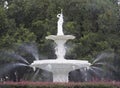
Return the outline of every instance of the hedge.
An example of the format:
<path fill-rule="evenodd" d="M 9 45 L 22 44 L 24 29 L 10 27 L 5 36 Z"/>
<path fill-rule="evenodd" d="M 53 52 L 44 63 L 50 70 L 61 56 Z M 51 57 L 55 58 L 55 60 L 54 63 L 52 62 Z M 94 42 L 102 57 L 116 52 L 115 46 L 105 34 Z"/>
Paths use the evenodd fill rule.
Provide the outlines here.
<path fill-rule="evenodd" d="M 0 88 L 120 88 L 120 83 L 118 82 L 114 83 L 112 82 L 102 82 L 96 83 L 96 82 L 82 83 L 48 83 L 44 82 L 46 83 L 36 82 L 9 82 L 5 83 L 0 83 Z"/>

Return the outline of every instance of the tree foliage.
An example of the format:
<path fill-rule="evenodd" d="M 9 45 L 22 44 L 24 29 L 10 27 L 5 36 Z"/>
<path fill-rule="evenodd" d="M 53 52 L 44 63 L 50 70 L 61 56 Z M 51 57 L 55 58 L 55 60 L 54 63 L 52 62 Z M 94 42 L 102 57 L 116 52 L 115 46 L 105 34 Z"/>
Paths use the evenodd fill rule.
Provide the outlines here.
<path fill-rule="evenodd" d="M 46 55 L 50 58 L 54 56 L 55 57 L 54 51 L 52 48 L 55 46 L 51 45 L 51 41 L 45 40 L 45 36 L 52 34 L 56 35 L 57 25 L 57 19 L 56 15 L 63 9 L 64 19 L 64 24 L 63 26 L 65 35 L 66 34 L 70 34 L 74 35 L 77 39 L 70 41 L 68 41 L 67 44 L 69 46 L 67 50 L 68 50 L 66 57 L 66 58 L 83 59 L 87 59 L 90 61 L 97 55 L 101 52 L 106 51 L 112 51 L 119 55 L 120 51 L 120 39 L 119 34 L 120 36 L 119 15 L 119 7 L 116 2 L 116 0 L 9 0 L 8 3 L 8 9 L 4 9 L 4 1 L 6 0 L 2 0 L 1 2 L 0 0 L 0 49 L 9 48 L 13 46 L 15 44 L 21 44 L 25 42 L 36 42 L 38 45 L 39 50 L 42 54 Z"/>

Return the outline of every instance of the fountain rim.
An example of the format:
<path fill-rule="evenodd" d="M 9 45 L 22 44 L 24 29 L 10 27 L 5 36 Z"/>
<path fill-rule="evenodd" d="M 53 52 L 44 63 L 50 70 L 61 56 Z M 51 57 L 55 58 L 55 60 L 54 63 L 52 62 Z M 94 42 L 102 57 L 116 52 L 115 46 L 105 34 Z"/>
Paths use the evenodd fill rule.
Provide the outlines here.
<path fill-rule="evenodd" d="M 72 71 L 76 69 L 85 69 L 83 68 L 89 69 L 90 65 L 91 67 L 91 63 L 90 63 L 86 60 L 68 60 L 64 59 L 64 60 L 50 59 L 51 60 L 47 59 L 49 60 L 36 60 L 29 66 L 33 68 L 33 69 L 38 68 L 52 72 L 54 72 L 58 71 L 56 72 L 60 71 L 58 72 L 63 71 L 68 72 Z"/>
<path fill-rule="evenodd" d="M 64 60 L 54 59 L 48 59 L 44 60 L 36 60 L 31 64 L 87 64 L 91 65 L 91 63 L 90 63 L 86 60 L 72 60 L 68 59 L 70 60 L 62 59 Z"/>

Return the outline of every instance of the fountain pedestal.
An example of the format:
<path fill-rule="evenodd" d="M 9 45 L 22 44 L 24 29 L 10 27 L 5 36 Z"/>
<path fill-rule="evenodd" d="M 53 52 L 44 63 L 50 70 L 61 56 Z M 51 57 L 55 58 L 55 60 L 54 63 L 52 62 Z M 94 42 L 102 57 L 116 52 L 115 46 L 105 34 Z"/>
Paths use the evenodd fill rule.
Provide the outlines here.
<path fill-rule="evenodd" d="M 55 72 L 54 70 L 53 75 L 53 82 L 68 82 L 69 80 L 68 76 L 69 72 L 69 71 L 66 70 L 65 72 L 65 70 L 63 71 L 64 68 L 60 69 L 59 68 L 59 72 L 57 71 Z"/>

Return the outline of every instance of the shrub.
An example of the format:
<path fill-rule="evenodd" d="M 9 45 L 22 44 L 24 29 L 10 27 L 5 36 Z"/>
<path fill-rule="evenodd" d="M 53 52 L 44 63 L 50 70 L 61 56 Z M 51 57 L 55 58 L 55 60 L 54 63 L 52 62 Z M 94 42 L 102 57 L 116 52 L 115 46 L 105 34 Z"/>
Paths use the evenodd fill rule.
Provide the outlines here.
<path fill-rule="evenodd" d="M 0 88 L 120 88 L 120 83 L 118 82 L 112 83 L 114 82 L 90 82 L 86 83 L 88 82 L 80 83 L 57 83 L 43 82 L 45 83 L 41 82 L 8 82 L 4 83 L 0 83 Z"/>

